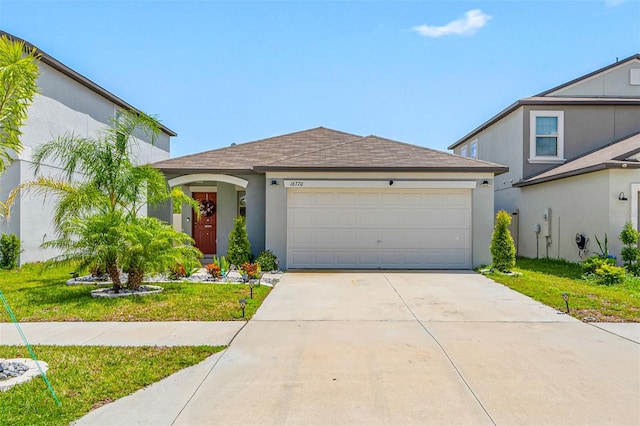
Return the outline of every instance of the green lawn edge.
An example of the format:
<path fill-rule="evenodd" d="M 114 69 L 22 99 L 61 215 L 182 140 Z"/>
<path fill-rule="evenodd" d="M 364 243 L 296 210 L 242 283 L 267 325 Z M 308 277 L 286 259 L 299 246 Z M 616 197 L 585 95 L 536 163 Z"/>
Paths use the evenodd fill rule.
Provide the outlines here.
<path fill-rule="evenodd" d="M 188 282 L 167 282 L 157 283 L 165 289 L 160 294 L 122 298 L 92 298 L 90 294 L 92 290 L 102 287 L 94 284 L 69 286 L 64 283 L 70 278 L 69 268 L 57 267 L 43 270 L 39 265 L 31 264 L 14 271 L 0 271 L 0 287 L 19 322 L 114 321 L 230 321 L 251 319 L 271 290 L 270 286 L 261 285 L 253 288 L 253 298 L 250 297 L 251 290 L 247 284 L 224 284 Z M 238 300 L 242 298 L 247 300 L 244 318 Z M 10 321 L 4 309 L 0 309 L 0 321 Z"/>
<path fill-rule="evenodd" d="M 0 393 L 0 424 L 17 426 L 28 425 L 67 425 L 85 415 L 92 410 L 123 397 L 152 384 L 182 369 L 198 364 L 208 357 L 224 349 L 224 346 L 156 346 L 126 347 L 33 345 L 37 358 L 48 363 L 47 377 L 61 403 L 61 407 L 57 406 L 42 377 L 38 377 Z M 0 358 L 31 358 L 24 346 L 0 346 Z"/>
<path fill-rule="evenodd" d="M 561 293 L 569 293 L 569 314 L 582 321 L 599 322 L 640 322 L 640 278 L 628 276 L 624 283 L 608 286 L 596 283 L 584 277 L 580 264 L 556 259 L 540 259 L 518 258 L 516 262 L 516 266 L 513 270 L 517 275 L 508 275 L 495 272 L 486 274 L 491 279 L 546 305 L 561 311 L 566 311 L 566 306 Z"/>

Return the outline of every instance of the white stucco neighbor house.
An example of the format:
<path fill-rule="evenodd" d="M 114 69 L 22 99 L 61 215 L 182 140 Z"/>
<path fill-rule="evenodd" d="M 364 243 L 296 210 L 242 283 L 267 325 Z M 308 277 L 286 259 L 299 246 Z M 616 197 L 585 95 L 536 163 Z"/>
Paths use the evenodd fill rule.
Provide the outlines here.
<path fill-rule="evenodd" d="M 81 137 L 95 136 L 109 124 L 121 110 L 136 110 L 133 106 L 63 64 L 43 51 L 36 48 L 37 53 L 40 57 L 40 74 L 37 81 L 39 91 L 28 111 L 28 119 L 21 129 L 23 133 L 21 140 L 25 149 L 16 156 L 6 172 L 0 176 L 0 200 L 6 200 L 8 193 L 19 184 L 34 179 L 32 164 L 32 153 L 36 147 L 59 136 L 72 133 Z M 54 207 L 53 200 L 30 194 L 21 194 L 13 208 L 9 222 L 0 221 L 0 233 L 14 233 L 21 239 L 23 251 L 20 256 L 20 264 L 49 259 L 58 253 L 50 249 L 45 250 L 40 247 L 43 242 L 56 237 L 50 218 Z M 150 141 L 140 140 L 135 149 L 134 155 L 140 164 L 154 162 L 169 158 L 170 138 L 177 135 L 171 130 L 162 126 L 162 132 L 151 145 Z M 44 164 L 41 173 L 45 175 L 56 175 L 60 172 L 54 163 Z M 23 41 L 29 49 L 35 46 L 10 34 L 0 31 L 0 35 L 5 35 L 11 39 Z"/>
<path fill-rule="evenodd" d="M 625 222 L 631 221 L 637 229 L 639 222 L 640 180 L 640 56 L 637 54 L 534 96 L 519 100 L 450 146 L 457 154 L 508 165 L 509 171 L 495 180 L 495 210 L 503 209 L 512 213 L 514 220 L 512 228 L 519 255 L 530 257 L 552 257 L 575 261 L 599 251 L 595 237 L 601 240 L 608 236 L 610 253 L 620 258 L 621 242 L 617 239 Z M 587 242 L 583 250 L 577 245 L 583 241 Z"/>
<path fill-rule="evenodd" d="M 208 256 L 226 254 L 229 234 L 236 216 L 245 215 L 253 256 L 268 248 L 279 258 L 281 267 L 290 269 L 321 268 L 366 269 L 376 268 L 421 269 L 467 269 L 491 262 L 489 247 L 493 224 L 493 176 L 506 172 L 508 168 L 493 163 L 459 156 L 374 136 L 361 136 L 321 127 L 162 161 L 155 164 L 166 176 L 171 187 L 179 186 L 209 209 L 197 222 L 191 210 L 183 209 L 173 224 L 194 237 L 196 246 Z"/>

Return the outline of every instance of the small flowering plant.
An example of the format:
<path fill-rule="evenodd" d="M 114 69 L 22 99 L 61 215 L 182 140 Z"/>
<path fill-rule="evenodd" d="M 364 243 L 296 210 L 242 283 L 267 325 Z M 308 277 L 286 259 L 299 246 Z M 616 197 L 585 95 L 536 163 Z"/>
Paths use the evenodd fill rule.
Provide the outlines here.
<path fill-rule="evenodd" d="M 245 263 L 241 265 L 241 271 L 243 274 L 247 274 L 248 279 L 260 279 L 262 275 L 260 265 L 251 263 Z"/>
<path fill-rule="evenodd" d="M 179 280 L 185 277 L 186 277 L 186 271 L 184 265 L 180 264 L 175 264 L 174 266 L 170 267 L 168 275 L 171 280 Z"/>
<path fill-rule="evenodd" d="M 220 278 L 221 276 L 221 270 L 220 266 L 212 263 L 213 264 L 208 264 L 205 266 L 208 274 L 212 276 L 212 278 Z"/>

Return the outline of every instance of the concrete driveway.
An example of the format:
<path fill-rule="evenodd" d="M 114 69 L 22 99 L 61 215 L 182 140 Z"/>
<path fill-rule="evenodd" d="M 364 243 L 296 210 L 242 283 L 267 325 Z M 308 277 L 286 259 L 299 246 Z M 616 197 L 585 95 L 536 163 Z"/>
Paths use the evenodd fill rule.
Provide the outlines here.
<path fill-rule="evenodd" d="M 500 424 L 555 425 L 559 424 L 640 425 L 640 345 L 569 317 L 471 272 L 365 272 L 361 273 L 303 272 L 285 274 L 252 321 L 242 330 L 177 417 L 174 425 L 217 424 L 317 425 Z"/>

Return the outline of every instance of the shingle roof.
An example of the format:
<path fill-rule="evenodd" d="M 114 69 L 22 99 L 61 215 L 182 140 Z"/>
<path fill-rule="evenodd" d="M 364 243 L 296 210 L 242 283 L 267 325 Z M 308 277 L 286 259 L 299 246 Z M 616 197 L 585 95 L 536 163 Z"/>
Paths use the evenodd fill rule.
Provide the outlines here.
<path fill-rule="evenodd" d="M 374 136 L 364 137 L 320 127 L 303 131 L 236 145 L 158 162 L 153 165 L 166 173 L 221 172 L 241 172 L 257 173 L 273 170 L 371 171 L 382 170 L 425 171 L 469 171 L 498 173 L 504 173 L 509 169 L 497 164 L 473 159 Z"/>
<path fill-rule="evenodd" d="M 640 162 L 631 158 L 640 152 L 640 132 L 623 139 L 615 142 L 605 147 L 598 149 L 569 162 L 537 175 L 517 183 L 512 186 L 517 187 L 522 187 L 555 180 L 610 168 L 617 168 L 636 169 L 640 168 Z"/>

